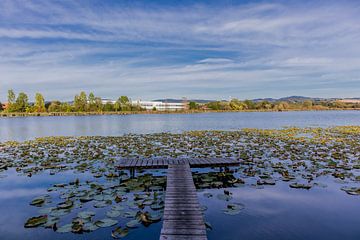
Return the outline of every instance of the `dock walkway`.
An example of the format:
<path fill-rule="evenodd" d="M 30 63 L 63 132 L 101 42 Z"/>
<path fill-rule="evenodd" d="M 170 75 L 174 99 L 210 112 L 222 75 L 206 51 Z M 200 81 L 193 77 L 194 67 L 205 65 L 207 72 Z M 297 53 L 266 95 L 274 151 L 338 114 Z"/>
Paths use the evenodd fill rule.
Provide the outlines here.
<path fill-rule="evenodd" d="M 161 231 L 160 240 L 207 240 L 206 229 L 201 208 L 199 204 L 196 191 L 191 172 L 191 168 L 216 167 L 236 166 L 240 163 L 238 160 L 229 158 L 147 158 L 135 158 L 133 159 L 123 158 L 119 160 L 118 169 L 129 169 L 132 177 L 135 176 L 136 169 L 152 169 L 167 168 L 167 184 L 165 196 L 165 205 L 163 221 L 163 226 Z"/>
<path fill-rule="evenodd" d="M 120 169 L 129 169 L 133 168 L 144 169 L 158 169 L 162 168 L 167 169 L 168 165 L 189 164 L 191 168 L 204 167 L 215 167 L 232 166 L 239 165 L 239 161 L 235 159 L 229 158 L 138 158 L 124 158 L 119 160 L 118 167 Z"/>
<path fill-rule="evenodd" d="M 163 226 L 161 232 L 160 240 L 207 240 L 206 229 L 203 218 L 203 215 L 199 204 L 195 187 L 192 177 L 191 170 L 189 164 L 180 164 L 174 165 L 172 164 L 168 166 L 167 179 L 167 185 L 165 199 L 165 204 Z"/>

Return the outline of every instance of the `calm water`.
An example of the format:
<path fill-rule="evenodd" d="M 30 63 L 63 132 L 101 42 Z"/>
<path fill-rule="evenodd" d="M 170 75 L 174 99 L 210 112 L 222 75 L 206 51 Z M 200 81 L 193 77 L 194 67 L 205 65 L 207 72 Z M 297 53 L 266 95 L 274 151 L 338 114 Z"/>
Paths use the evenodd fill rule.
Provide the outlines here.
<path fill-rule="evenodd" d="M 131 133 L 179 132 L 193 130 L 234 130 L 244 128 L 280 128 L 286 126 L 293 126 L 306 127 L 311 126 L 315 127 L 319 126 L 324 127 L 340 125 L 360 125 L 360 111 L 312 111 L 310 112 L 256 112 L 222 113 L 184 114 L 160 114 L 128 115 L 124 116 L 116 115 L 85 116 L 45 117 L 38 117 L 0 118 L 0 141 L 15 140 L 20 141 L 45 136 L 77 136 L 92 135 L 113 136 Z"/>
<path fill-rule="evenodd" d="M 339 189 L 347 183 L 336 182 L 333 178 L 324 178 L 319 181 L 328 186 L 324 188 L 317 186 L 309 190 L 297 189 L 291 189 L 286 182 L 278 181 L 275 186 L 265 186 L 262 190 L 249 186 L 228 189 L 233 193 L 232 202 L 238 202 L 244 204 L 245 208 L 240 214 L 233 216 L 223 214 L 222 209 L 226 208 L 227 202 L 217 199 L 216 195 L 222 193 L 224 189 L 206 190 L 198 193 L 200 203 L 209 207 L 205 213 L 205 219 L 211 223 L 213 230 L 208 232 L 208 238 L 213 240 L 224 239 L 232 240 L 239 239 L 254 240 L 273 239 L 315 240 L 322 239 L 334 240 L 338 239 L 355 240 L 360 239 L 360 197 L 348 195 Z M 190 130 L 234 130 L 244 128 L 280 128 L 285 126 L 314 127 L 319 126 L 324 127 L 340 125 L 360 125 L 360 111 L 329 111 L 323 112 L 218 113 L 200 114 L 104 116 L 61 117 L 0 118 L 0 141 L 32 139 L 36 137 L 60 135 L 118 135 L 129 133 L 178 132 Z M 48 193 L 46 189 L 56 183 L 73 181 L 75 177 L 83 181 L 91 179 L 91 174 L 82 173 L 66 172 L 52 176 L 47 173 L 27 177 L 18 175 L 13 169 L 0 173 L 0 239 L 8 240 L 23 239 L 112 239 L 110 235 L 112 227 L 81 235 L 55 233 L 50 229 L 39 228 L 26 230 L 23 226 L 27 218 L 38 215 L 38 209 L 29 205 L 33 198 Z M 142 226 L 132 232 L 124 239 L 159 239 L 162 221 L 146 228 Z M 211 193 L 215 196 L 211 198 L 205 197 L 203 193 Z M 85 205 L 83 210 L 94 210 Z M 124 220 L 120 220 L 120 225 L 124 225 Z"/>
<path fill-rule="evenodd" d="M 211 224 L 213 229 L 207 233 L 209 239 L 216 240 L 220 239 L 233 240 L 239 239 L 256 240 L 270 239 L 283 240 L 316 240 L 321 239 L 336 240 L 340 239 L 357 240 L 360 236 L 360 219 L 358 215 L 360 211 L 360 198 L 356 196 L 351 196 L 338 189 L 345 184 L 337 183 L 331 178 L 324 178 L 318 181 L 328 186 L 326 187 L 314 187 L 310 190 L 296 189 L 289 188 L 288 183 L 279 181 L 275 186 L 266 186 L 262 189 L 247 186 L 235 188 L 228 188 L 233 197 L 229 203 L 237 202 L 246 205 L 240 214 L 232 216 L 223 214 L 222 210 L 226 208 L 228 202 L 216 198 L 217 194 L 223 193 L 223 189 L 202 190 L 198 194 L 200 203 L 208 208 L 205 212 L 205 220 Z M 102 228 L 94 232 L 81 234 L 65 233 L 66 234 L 55 233 L 50 229 L 39 228 L 29 229 L 22 228 L 24 223 L 29 217 L 38 216 L 38 208 L 28 205 L 33 198 L 48 193 L 46 189 L 54 184 L 74 179 L 73 171 L 52 176 L 46 174 L 36 175 L 31 178 L 19 176 L 13 171 L 9 171 L 6 178 L 0 180 L 0 237 L 5 240 L 28 239 L 87 239 L 91 240 L 102 239 L 113 239 L 110 235 L 111 231 L 114 227 Z M 131 240 L 140 239 L 155 240 L 159 239 L 162 221 L 147 227 L 141 227 L 130 231 L 129 235 L 124 238 Z M 97 219 L 104 218 L 105 209 L 94 209 L 90 202 L 59 224 L 66 224 L 80 211 L 90 210 L 97 212 Z M 76 173 L 76 177 L 80 178 L 80 181 L 89 180 L 90 175 Z M 118 218 L 120 226 L 124 226 L 128 219 Z M 214 196 L 210 198 L 205 197 L 203 193 L 210 193 Z"/>

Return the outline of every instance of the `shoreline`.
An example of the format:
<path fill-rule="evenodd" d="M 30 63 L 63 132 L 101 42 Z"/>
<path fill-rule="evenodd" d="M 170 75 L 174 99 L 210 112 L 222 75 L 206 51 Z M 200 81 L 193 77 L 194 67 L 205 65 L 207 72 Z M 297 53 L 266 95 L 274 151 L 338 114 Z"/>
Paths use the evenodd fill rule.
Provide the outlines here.
<path fill-rule="evenodd" d="M 264 109 L 258 110 L 202 110 L 173 111 L 135 111 L 113 112 L 50 112 L 34 113 L 14 112 L 10 113 L 4 112 L 0 112 L 0 118 L 26 117 L 42 117 L 65 116 L 87 116 L 110 115 L 131 115 L 144 114 L 142 115 L 151 114 L 190 114 L 213 113 L 225 113 L 248 112 L 300 112 L 323 111 L 359 111 L 360 108 L 344 109 L 346 108 L 333 108 L 331 109 L 289 109 L 278 111 L 280 110 L 271 110 L 273 109 L 268 110 Z"/>

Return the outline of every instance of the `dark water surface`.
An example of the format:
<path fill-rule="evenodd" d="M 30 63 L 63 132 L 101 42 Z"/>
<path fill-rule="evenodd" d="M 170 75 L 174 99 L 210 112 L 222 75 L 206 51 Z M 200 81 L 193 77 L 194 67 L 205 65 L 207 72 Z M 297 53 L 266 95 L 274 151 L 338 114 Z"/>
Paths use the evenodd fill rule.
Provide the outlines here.
<path fill-rule="evenodd" d="M 360 212 L 360 200 L 358 197 L 350 196 L 338 190 L 338 186 L 329 186 L 326 188 L 314 188 L 309 190 L 289 188 L 287 183 L 280 182 L 273 186 L 265 186 L 264 189 L 258 189 L 246 187 L 229 189 L 233 194 L 232 202 L 239 202 L 245 205 L 245 209 L 240 214 L 232 216 L 224 215 L 221 210 L 226 209 L 227 203 L 216 199 L 216 194 L 224 192 L 221 190 L 207 190 L 203 192 L 211 192 L 215 197 L 209 199 L 199 194 L 201 204 L 209 206 L 205 214 L 205 218 L 212 224 L 213 230 L 208 232 L 208 238 L 211 239 L 233 240 L 237 239 L 256 240 L 268 239 L 275 240 L 316 240 L 320 239 L 335 240 L 343 239 L 354 240 L 359 239 L 360 235 L 360 228 L 356 227 L 360 224 L 360 219 L 356 213 Z"/>
<path fill-rule="evenodd" d="M 360 196 L 351 196 L 340 190 L 341 186 L 346 186 L 346 182 L 338 181 L 331 177 L 320 177 L 315 181 L 322 183 L 308 190 L 290 188 L 287 182 L 277 181 L 275 186 L 254 187 L 250 184 L 240 187 L 227 189 L 232 193 L 232 200 L 228 202 L 215 197 L 219 194 L 223 193 L 224 189 L 208 189 L 199 191 L 198 195 L 201 204 L 206 206 L 205 217 L 206 221 L 210 222 L 213 228 L 208 234 L 208 238 L 212 240 L 234 240 L 238 239 L 255 240 L 269 239 L 274 240 L 315 240 L 322 239 L 335 240 L 339 239 L 350 240 L 360 239 Z M 281 128 L 287 126 L 312 127 L 325 127 L 341 125 L 360 125 L 360 111 L 326 111 L 322 112 L 280 112 L 258 113 L 222 113 L 155 115 L 101 116 L 67 117 L 38 117 L 16 118 L 0 118 L 0 141 L 13 140 L 25 140 L 43 136 L 68 135 L 68 136 L 93 135 L 113 136 L 131 133 L 178 132 L 190 130 L 234 130 L 244 128 Z M 39 215 L 38 208 L 29 205 L 32 199 L 40 195 L 48 194 L 47 189 L 57 183 L 73 181 L 77 177 L 80 181 L 91 180 L 93 174 L 68 171 L 51 176 L 47 171 L 31 177 L 20 176 L 13 168 L 0 173 L 0 240 L 31 239 L 87 239 L 91 240 L 104 239 L 112 239 L 110 232 L 115 227 L 102 228 L 94 232 L 80 235 L 71 233 L 61 234 L 45 228 L 24 229 L 24 224 L 28 218 Z M 159 239 L 162 222 L 158 222 L 147 227 L 142 226 L 130 232 L 124 239 L 132 240 L 137 239 L 155 240 Z M 225 215 L 222 210 L 230 203 L 242 203 L 245 207 L 237 216 Z M 90 204 L 84 204 L 83 210 L 95 210 Z M 122 227 L 129 220 L 119 218 L 119 223 Z M 203 193 L 211 193 L 214 197 L 208 198 Z M 103 212 L 96 217 L 104 218 Z M 71 221 L 72 216 L 61 225 Z"/>
<path fill-rule="evenodd" d="M 46 136 L 89 136 L 93 135 L 110 136 L 116 136 L 128 133 L 182 132 L 192 130 L 234 130 L 244 128 L 281 128 L 285 126 L 312 127 L 325 127 L 343 125 L 360 125 L 360 111 L 305 111 L 303 112 L 254 112 L 220 113 L 182 114 L 153 114 L 119 115 L 79 116 L 47 117 L 29 117 L 7 118 L 0 118 L 0 141 L 14 140 L 21 141 Z"/>
<path fill-rule="evenodd" d="M 28 205 L 35 197 L 42 196 L 49 193 L 53 199 L 52 203 L 47 205 L 47 207 L 55 205 L 63 200 L 58 199 L 57 193 L 50 193 L 46 190 L 55 184 L 62 183 L 67 183 L 76 177 L 82 182 L 89 180 L 94 180 L 90 174 L 75 172 L 71 171 L 65 172 L 51 176 L 47 173 L 32 176 L 31 178 L 18 175 L 15 171 L 11 170 L 1 176 L 7 175 L 0 180 L 0 240 L 35 239 L 53 239 L 64 239 L 68 240 L 73 239 L 113 239 L 111 236 L 111 230 L 118 226 L 124 227 L 127 222 L 131 220 L 130 218 L 116 218 L 119 222 L 116 226 L 104 228 L 100 228 L 94 232 L 82 234 L 64 233 L 56 233 L 51 228 L 47 229 L 42 227 L 34 228 L 24 228 L 24 224 L 28 218 L 41 215 L 39 211 L 41 208 Z M 159 239 L 162 222 L 158 222 L 147 227 L 141 226 L 135 231 L 131 231 L 126 238 L 130 240 L 141 239 L 157 240 Z M 106 218 L 106 211 L 111 209 L 111 206 L 103 208 L 96 209 L 91 202 L 83 204 L 82 208 L 72 210 L 69 216 L 62 217 L 57 227 L 70 223 L 72 219 L 76 217 L 78 212 L 87 211 L 92 211 L 96 212 L 96 216 L 94 217 L 94 221 Z"/>
<path fill-rule="evenodd" d="M 351 196 L 338 189 L 345 183 L 340 183 L 329 177 L 317 180 L 327 187 L 316 186 L 309 190 L 289 188 L 288 183 L 278 181 L 275 186 L 253 187 L 246 185 L 242 187 L 227 188 L 232 194 L 232 198 L 229 202 L 218 199 L 217 195 L 223 193 L 224 189 L 208 189 L 199 191 L 198 195 L 201 205 L 206 206 L 205 220 L 211 224 L 213 229 L 208 232 L 208 238 L 213 240 L 224 239 L 233 240 L 237 239 L 258 240 L 268 239 L 285 240 L 289 239 L 298 240 L 313 240 L 322 239 L 335 240 L 339 239 L 354 240 L 359 239 L 360 233 L 360 220 L 359 216 L 360 210 L 360 198 L 356 196 Z M 39 208 L 28 205 L 34 197 L 48 193 L 46 189 L 56 183 L 67 182 L 75 177 L 73 172 L 67 172 L 51 176 L 47 174 L 36 175 L 31 178 L 19 176 L 13 170 L 6 173 L 7 177 L 0 180 L 0 229 L 1 239 L 94 239 L 112 239 L 111 231 L 114 227 L 103 228 L 90 233 L 79 234 L 67 233 L 63 234 L 54 232 L 50 229 L 38 228 L 27 229 L 23 228 L 25 221 L 30 217 L 38 215 Z M 129 235 L 124 238 L 129 240 L 142 239 L 159 240 L 162 222 L 158 222 L 147 227 L 141 226 L 130 231 Z M 67 221 L 61 221 L 59 225 L 71 222 L 71 218 L 75 216 L 77 212 L 89 210 L 96 211 L 98 219 L 104 218 L 104 209 L 94 209 L 90 203 L 64 219 Z M 241 213 L 233 216 L 224 214 L 221 210 L 226 209 L 228 203 L 242 203 L 245 207 Z M 90 175 L 77 173 L 76 176 L 82 181 L 91 178 Z M 124 226 L 129 219 L 119 218 L 119 225 Z M 208 198 L 203 194 L 210 193 L 214 196 Z"/>

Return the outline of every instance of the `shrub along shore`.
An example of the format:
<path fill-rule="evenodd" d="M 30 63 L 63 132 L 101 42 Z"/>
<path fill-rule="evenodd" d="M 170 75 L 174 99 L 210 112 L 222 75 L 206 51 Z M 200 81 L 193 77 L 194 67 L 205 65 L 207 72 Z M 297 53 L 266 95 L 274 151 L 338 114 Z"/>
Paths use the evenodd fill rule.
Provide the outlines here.
<path fill-rule="evenodd" d="M 277 101 L 257 100 L 259 101 L 231 99 L 230 101 L 212 101 L 205 103 L 200 103 L 192 101 L 187 102 L 183 102 L 184 106 L 184 110 L 170 111 L 160 111 L 155 108 L 151 110 L 145 110 L 139 104 L 135 104 L 126 96 L 121 96 L 115 101 L 105 101 L 91 93 L 87 95 L 84 91 L 75 96 L 73 102 L 50 101 L 46 102 L 41 93 L 36 93 L 34 102 L 30 102 L 26 93 L 22 92 L 16 95 L 13 90 L 9 90 L 6 104 L 0 104 L 0 116 L 5 117 L 48 116 L 76 116 L 99 115 L 117 115 L 140 114 L 170 114 L 178 113 L 182 114 L 195 113 L 222 112 L 271 112 L 294 111 L 310 111 L 333 110 L 360 110 L 360 102 L 346 102 L 339 100 L 324 100 L 296 99 L 284 101 Z"/>
<path fill-rule="evenodd" d="M 190 114 L 213 113 L 225 113 L 230 112 L 228 113 L 241 112 L 278 112 L 311 111 L 329 111 L 354 110 L 358 111 L 360 108 L 345 109 L 345 108 L 341 109 L 337 108 L 327 109 L 297 109 L 275 110 L 271 109 L 251 110 L 195 110 L 173 111 L 152 111 L 154 110 L 146 111 L 131 111 L 117 112 L 113 111 L 109 112 L 36 112 L 32 113 L 22 112 L 0 112 L 0 117 L 37 117 L 58 116 L 84 116 L 107 115 L 121 115 L 144 114 Z"/>

